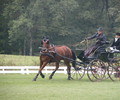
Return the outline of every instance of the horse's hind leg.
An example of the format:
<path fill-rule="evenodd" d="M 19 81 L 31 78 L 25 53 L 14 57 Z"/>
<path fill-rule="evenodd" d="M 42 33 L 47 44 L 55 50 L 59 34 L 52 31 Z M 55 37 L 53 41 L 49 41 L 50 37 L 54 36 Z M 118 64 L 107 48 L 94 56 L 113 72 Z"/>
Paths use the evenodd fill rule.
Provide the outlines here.
<path fill-rule="evenodd" d="M 67 66 L 67 72 L 68 76 L 67 80 L 70 80 L 71 78 L 71 69 L 70 62 L 65 62 L 65 63 Z"/>
<path fill-rule="evenodd" d="M 59 67 L 59 63 L 57 62 L 56 64 L 56 68 L 55 69 L 49 77 L 49 79 L 52 79 L 53 76 L 58 69 Z"/>

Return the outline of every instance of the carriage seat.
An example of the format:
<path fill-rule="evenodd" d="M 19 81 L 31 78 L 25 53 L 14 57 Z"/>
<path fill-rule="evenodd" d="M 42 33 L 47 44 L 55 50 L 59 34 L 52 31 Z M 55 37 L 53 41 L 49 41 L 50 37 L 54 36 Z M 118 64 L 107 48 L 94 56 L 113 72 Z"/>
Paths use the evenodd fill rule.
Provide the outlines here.
<path fill-rule="evenodd" d="M 103 46 L 100 46 L 92 53 L 87 57 L 90 59 L 94 59 L 98 58 L 99 55 L 106 52 L 105 50 L 106 46 L 105 45 L 101 45 Z M 105 42 L 105 44 L 106 44 L 106 43 Z"/>

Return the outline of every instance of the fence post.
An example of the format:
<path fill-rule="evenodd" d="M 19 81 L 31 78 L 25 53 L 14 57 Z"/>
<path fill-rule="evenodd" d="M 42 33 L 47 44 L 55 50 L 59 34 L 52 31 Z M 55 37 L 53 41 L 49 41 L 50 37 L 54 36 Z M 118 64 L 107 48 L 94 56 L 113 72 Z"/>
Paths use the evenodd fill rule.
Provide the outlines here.
<path fill-rule="evenodd" d="M 25 68 L 21 68 L 21 74 L 25 74 L 24 69 Z"/>
<path fill-rule="evenodd" d="M 26 74 L 30 75 L 29 74 L 29 69 L 26 65 Z"/>
<path fill-rule="evenodd" d="M 5 75 L 5 69 L 3 68 L 2 70 Z"/>
<path fill-rule="evenodd" d="M 47 69 L 46 67 L 45 69 L 45 73 L 48 74 Z"/>
<path fill-rule="evenodd" d="M 67 71 L 65 66 L 64 69 L 64 74 L 68 74 L 65 72 Z"/>

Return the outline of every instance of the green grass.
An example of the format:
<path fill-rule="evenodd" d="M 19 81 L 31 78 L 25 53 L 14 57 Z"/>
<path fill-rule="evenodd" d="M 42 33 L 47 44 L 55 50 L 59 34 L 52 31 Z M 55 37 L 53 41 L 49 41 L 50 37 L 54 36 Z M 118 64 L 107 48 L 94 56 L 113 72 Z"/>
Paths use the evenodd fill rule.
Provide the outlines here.
<path fill-rule="evenodd" d="M 39 66 L 40 64 L 39 58 L 40 60 L 39 56 L 28 56 L 14 55 L 10 55 L 0 54 L 0 66 Z M 52 63 L 50 64 L 49 65 L 49 66 L 54 65 L 56 64 Z M 65 65 L 62 63 L 64 62 L 60 63 L 60 65 Z"/>
<path fill-rule="evenodd" d="M 69 81 L 65 79 L 67 79 L 67 75 L 63 74 L 55 74 L 52 80 L 48 80 L 49 74 L 47 74 L 45 79 L 42 79 L 40 76 L 36 82 L 31 81 L 35 74 L 26 75 L 16 74 L 0 74 L 0 100 L 119 100 L 120 96 L 119 94 L 120 92 L 120 83 L 118 82 L 113 82 L 109 79 L 101 82 L 90 82 L 87 77 L 85 77 L 81 80 L 71 80 Z"/>
<path fill-rule="evenodd" d="M 0 54 L 0 66 L 35 66 L 39 65 L 39 57 L 35 56 L 27 56 L 13 55 L 8 55 Z"/>

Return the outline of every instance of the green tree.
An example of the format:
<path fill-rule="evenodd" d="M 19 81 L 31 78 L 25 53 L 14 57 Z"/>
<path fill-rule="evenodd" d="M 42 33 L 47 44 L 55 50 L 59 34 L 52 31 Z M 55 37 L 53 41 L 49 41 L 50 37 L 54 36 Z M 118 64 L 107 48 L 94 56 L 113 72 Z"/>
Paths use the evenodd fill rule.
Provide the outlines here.
<path fill-rule="evenodd" d="M 95 32 L 97 28 L 101 26 L 105 29 L 105 34 L 108 35 L 108 39 L 112 38 L 114 32 L 118 32 L 120 31 L 119 26 L 120 28 L 120 5 L 119 0 L 9 0 L 2 0 L 0 8 L 2 8 L 3 12 L 1 12 L 0 16 L 0 20 L 2 23 L 0 34 L 1 38 L 2 37 L 0 40 L 1 49 L 0 47 L 0 52 L 3 53 L 7 52 L 7 47 L 11 46 L 12 53 L 22 54 L 27 55 L 33 55 L 37 53 L 38 51 L 38 46 L 40 46 L 40 40 L 41 40 L 43 36 L 49 36 L 51 42 L 57 44 L 61 45 L 63 44 L 67 45 L 68 44 L 73 44 L 79 41 L 81 41 L 86 37 L 91 35 Z M 5 45 L 3 49 L 2 45 Z"/>
<path fill-rule="evenodd" d="M 9 35 L 7 31 L 8 31 L 8 24 L 7 26 L 8 20 L 5 20 L 4 16 L 2 15 L 5 5 L 5 4 L 9 2 L 9 0 L 1 0 L 0 3 L 0 53 L 8 53 L 6 54 L 11 53 L 9 43 L 9 37 L 8 39 Z"/>

